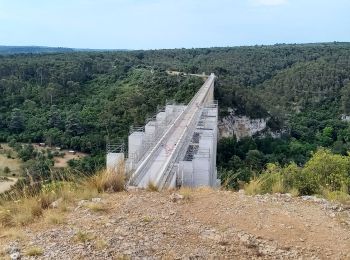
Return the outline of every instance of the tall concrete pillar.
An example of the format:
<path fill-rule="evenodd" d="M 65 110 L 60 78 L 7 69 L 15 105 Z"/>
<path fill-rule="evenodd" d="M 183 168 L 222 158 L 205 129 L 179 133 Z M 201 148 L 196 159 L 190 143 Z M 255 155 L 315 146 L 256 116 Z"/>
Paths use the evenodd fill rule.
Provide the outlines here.
<path fill-rule="evenodd" d="M 106 163 L 106 167 L 108 171 L 116 172 L 120 171 L 125 158 L 124 157 L 124 153 L 108 153 L 107 156 Z"/>

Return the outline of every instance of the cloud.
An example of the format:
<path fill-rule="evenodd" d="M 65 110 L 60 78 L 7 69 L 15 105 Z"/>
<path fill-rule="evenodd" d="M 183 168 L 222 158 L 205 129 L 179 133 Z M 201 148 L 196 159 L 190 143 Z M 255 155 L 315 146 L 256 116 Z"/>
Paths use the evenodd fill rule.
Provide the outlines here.
<path fill-rule="evenodd" d="M 288 3 L 288 0 L 253 0 L 253 2 L 255 5 L 264 6 L 277 6 L 284 5 Z"/>

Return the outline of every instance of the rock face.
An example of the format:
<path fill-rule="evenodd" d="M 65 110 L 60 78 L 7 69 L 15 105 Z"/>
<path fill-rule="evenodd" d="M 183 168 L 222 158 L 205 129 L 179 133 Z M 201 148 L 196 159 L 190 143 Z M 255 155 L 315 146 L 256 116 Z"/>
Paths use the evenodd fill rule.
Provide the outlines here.
<path fill-rule="evenodd" d="M 232 137 L 234 134 L 238 140 L 244 137 L 249 137 L 266 129 L 267 125 L 267 118 L 252 119 L 246 116 L 239 116 L 235 115 L 233 110 L 230 110 L 230 114 L 222 119 L 219 126 L 220 137 Z"/>
<path fill-rule="evenodd" d="M 350 115 L 348 115 L 342 114 L 341 119 L 341 120 L 346 122 L 350 122 Z"/>

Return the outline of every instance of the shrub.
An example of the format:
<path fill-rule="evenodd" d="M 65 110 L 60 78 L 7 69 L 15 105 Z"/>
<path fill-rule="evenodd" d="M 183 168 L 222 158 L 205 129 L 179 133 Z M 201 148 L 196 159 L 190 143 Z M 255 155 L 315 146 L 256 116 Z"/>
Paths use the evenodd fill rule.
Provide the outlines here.
<path fill-rule="evenodd" d="M 254 178 L 256 179 L 252 179 L 249 183 L 244 186 L 245 193 L 248 195 L 252 195 L 261 194 L 262 192 L 262 181 L 258 178 Z"/>
<path fill-rule="evenodd" d="M 349 180 L 350 164 L 350 160 L 349 156 L 344 156 L 336 154 L 332 154 L 330 150 L 320 149 L 314 153 L 311 158 L 306 164 L 302 172 L 307 176 L 312 176 L 311 178 L 321 186 L 330 190 L 331 191 L 337 191 L 341 190 L 343 186 L 349 187 L 350 179 Z"/>
<path fill-rule="evenodd" d="M 26 252 L 26 255 L 29 256 L 33 256 L 33 257 L 37 256 L 41 256 L 43 254 L 43 250 L 41 248 L 37 247 L 31 247 L 33 248 L 29 248 Z"/>
<path fill-rule="evenodd" d="M 6 166 L 4 168 L 4 173 L 7 174 L 11 172 L 10 168 Z"/>
<path fill-rule="evenodd" d="M 103 203 L 90 203 L 85 206 L 92 211 L 97 212 L 108 212 L 109 209 L 107 205 Z"/>
<path fill-rule="evenodd" d="M 94 236 L 93 235 L 83 231 L 78 231 L 74 237 L 74 241 L 82 243 L 85 243 L 94 239 Z"/>
<path fill-rule="evenodd" d="M 277 164 L 268 164 L 266 168 L 259 177 L 254 179 L 247 185 L 245 187 L 247 194 L 268 193 L 280 193 L 289 192 L 295 195 L 303 195 L 322 194 L 326 197 L 333 198 L 337 198 L 341 200 L 347 199 L 347 194 L 349 190 L 350 179 L 349 175 L 350 169 L 350 157 L 341 155 L 333 154 L 328 150 L 322 148 L 315 152 L 303 168 L 298 167 L 294 162 L 284 167 L 282 167 Z"/>
<path fill-rule="evenodd" d="M 193 189 L 189 187 L 181 187 L 181 189 L 179 190 L 180 196 L 181 194 L 183 196 L 183 200 L 188 202 L 189 201 L 192 199 Z"/>
<path fill-rule="evenodd" d="M 147 186 L 147 190 L 149 191 L 156 192 L 158 191 L 158 187 L 151 181 L 150 181 Z"/>
<path fill-rule="evenodd" d="M 125 189 L 125 177 L 124 173 L 105 170 L 101 171 L 95 175 L 90 177 L 87 181 L 86 186 L 97 190 L 99 192 L 117 192 L 124 191 Z"/>

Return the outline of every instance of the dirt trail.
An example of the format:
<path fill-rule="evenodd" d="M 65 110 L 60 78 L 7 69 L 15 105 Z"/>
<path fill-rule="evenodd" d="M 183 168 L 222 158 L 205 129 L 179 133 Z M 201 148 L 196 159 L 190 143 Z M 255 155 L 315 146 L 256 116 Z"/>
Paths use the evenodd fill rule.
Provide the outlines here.
<path fill-rule="evenodd" d="M 85 206 L 92 202 L 80 201 L 68 214 L 67 223 L 59 225 L 50 225 L 40 222 L 24 229 L 26 239 L 16 244 L 12 240 L 0 239 L 0 243 L 5 248 L 12 244 L 24 253 L 29 247 L 38 246 L 43 249 L 43 255 L 37 258 L 42 259 L 117 259 L 121 257 L 135 259 L 147 258 L 152 259 L 186 259 L 190 258 L 203 259 L 223 258 L 230 259 L 350 259 L 350 210 L 323 201 L 315 200 L 306 201 L 301 198 L 292 198 L 287 195 L 271 195 L 250 197 L 238 192 L 203 190 L 188 192 L 182 197 L 176 193 L 136 191 L 103 196 L 101 200 L 96 199 L 94 203 L 106 206 L 108 211 L 94 211 Z M 78 242 L 73 238 L 85 231 L 91 239 L 84 242 Z"/>

